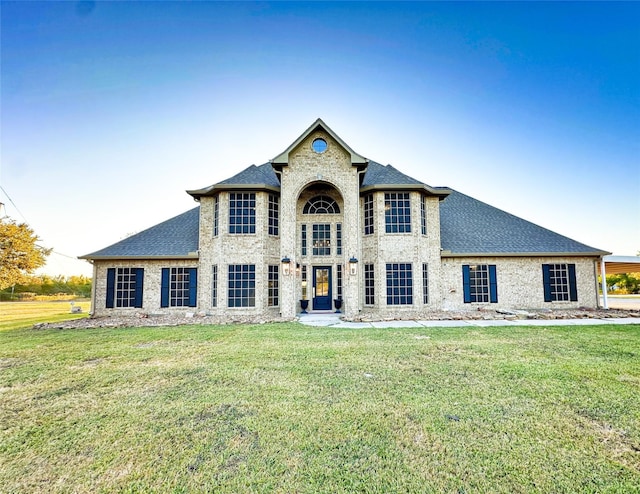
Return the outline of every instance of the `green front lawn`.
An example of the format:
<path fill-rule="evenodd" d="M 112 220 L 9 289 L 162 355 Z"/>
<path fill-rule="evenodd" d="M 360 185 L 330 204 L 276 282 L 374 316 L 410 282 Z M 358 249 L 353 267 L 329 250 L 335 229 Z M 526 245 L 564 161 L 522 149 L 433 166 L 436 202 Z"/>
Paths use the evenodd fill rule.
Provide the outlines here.
<path fill-rule="evenodd" d="M 602 326 L 527 328 L 326 329 L 292 323 L 240 326 L 75 330 L 17 330 L 0 332 L 0 492 L 214 492 L 218 493 L 463 492 L 640 492 L 640 326 Z"/>

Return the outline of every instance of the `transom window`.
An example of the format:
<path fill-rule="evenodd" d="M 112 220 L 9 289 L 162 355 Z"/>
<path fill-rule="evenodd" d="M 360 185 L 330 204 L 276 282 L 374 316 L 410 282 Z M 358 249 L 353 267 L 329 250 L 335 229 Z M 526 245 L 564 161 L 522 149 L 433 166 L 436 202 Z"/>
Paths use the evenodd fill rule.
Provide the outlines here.
<path fill-rule="evenodd" d="M 255 265 L 228 265 L 228 307 L 255 307 Z"/>
<path fill-rule="evenodd" d="M 387 293 L 387 305 L 409 305 L 413 304 L 413 295 L 412 266 L 410 263 L 386 263 Z"/>
<path fill-rule="evenodd" d="M 411 232 L 411 213 L 409 193 L 385 193 L 385 217 L 386 233 L 407 233 Z"/>
<path fill-rule="evenodd" d="M 312 248 L 314 256 L 327 256 L 331 255 L 330 224 L 314 224 L 312 232 L 313 238 Z"/>
<path fill-rule="evenodd" d="M 497 303 L 497 290 L 496 265 L 462 265 L 463 273 L 464 303 L 485 303 L 487 302 Z"/>
<path fill-rule="evenodd" d="M 340 213 L 339 207 L 336 201 L 332 198 L 328 196 L 323 195 L 319 195 L 314 197 L 308 201 L 305 205 L 303 209 L 303 214 L 336 214 Z"/>
<path fill-rule="evenodd" d="M 256 198 L 255 193 L 230 193 L 229 216 L 229 234 L 255 234 L 256 206 Z"/>

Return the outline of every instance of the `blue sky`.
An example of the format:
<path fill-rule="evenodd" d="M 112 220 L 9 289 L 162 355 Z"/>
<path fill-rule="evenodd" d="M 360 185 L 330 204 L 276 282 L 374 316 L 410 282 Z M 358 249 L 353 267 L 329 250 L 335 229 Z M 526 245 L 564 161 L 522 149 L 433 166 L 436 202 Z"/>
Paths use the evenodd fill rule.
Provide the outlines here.
<path fill-rule="evenodd" d="M 635 255 L 640 246 L 640 3 L 376 3 L 52 2 L 1 2 L 1 131 L 0 199 L 11 217 L 31 224 L 46 245 L 71 258 L 92 252 L 197 205 L 184 191 L 207 186 L 277 156 L 319 116 L 358 153 L 434 186 L 448 186 L 586 244 L 622 255 Z M 52 274 L 91 274 L 89 264 L 54 254 L 46 270 Z"/>

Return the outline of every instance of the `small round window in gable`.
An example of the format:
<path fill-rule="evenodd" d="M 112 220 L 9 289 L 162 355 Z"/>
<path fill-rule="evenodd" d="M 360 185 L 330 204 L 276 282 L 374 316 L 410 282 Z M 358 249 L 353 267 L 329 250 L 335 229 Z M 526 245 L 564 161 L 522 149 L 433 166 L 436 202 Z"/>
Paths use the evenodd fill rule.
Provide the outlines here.
<path fill-rule="evenodd" d="M 320 138 L 316 138 L 312 143 L 312 149 L 317 153 L 322 153 L 326 151 L 327 147 L 327 143 L 324 139 Z"/>

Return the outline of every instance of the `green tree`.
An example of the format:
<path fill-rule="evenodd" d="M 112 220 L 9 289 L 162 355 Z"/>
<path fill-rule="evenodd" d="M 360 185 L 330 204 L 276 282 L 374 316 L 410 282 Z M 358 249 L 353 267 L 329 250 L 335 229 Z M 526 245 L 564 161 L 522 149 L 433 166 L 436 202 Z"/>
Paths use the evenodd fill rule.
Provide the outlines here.
<path fill-rule="evenodd" d="M 47 257 L 51 250 L 37 245 L 39 239 L 31 228 L 23 223 L 19 224 L 12 220 L 0 220 L 0 290 L 21 283 L 28 282 L 30 274 L 36 269 L 44 265 Z"/>

